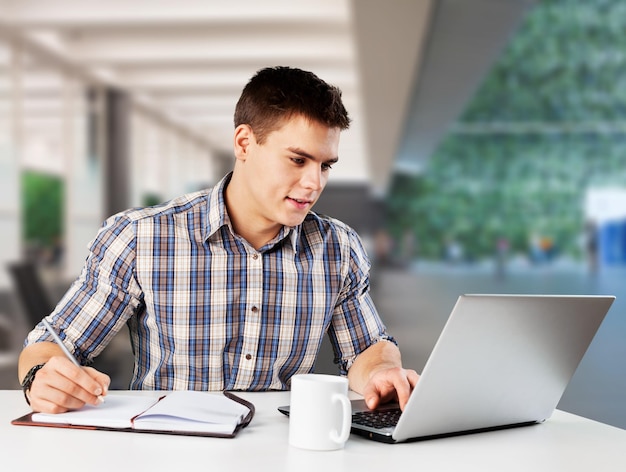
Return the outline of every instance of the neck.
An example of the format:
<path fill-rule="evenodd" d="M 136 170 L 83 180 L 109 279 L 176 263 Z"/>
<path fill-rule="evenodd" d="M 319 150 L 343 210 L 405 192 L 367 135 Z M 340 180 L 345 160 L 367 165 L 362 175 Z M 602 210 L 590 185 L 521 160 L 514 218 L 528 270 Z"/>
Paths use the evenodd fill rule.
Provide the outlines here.
<path fill-rule="evenodd" d="M 240 186 L 235 172 L 224 192 L 224 197 L 226 209 L 230 219 L 233 229 L 237 235 L 241 236 L 257 250 L 266 244 L 278 234 L 282 227 L 280 224 L 268 224 L 268 222 L 253 211 L 249 203 L 253 200 L 240 189 L 244 188 Z"/>

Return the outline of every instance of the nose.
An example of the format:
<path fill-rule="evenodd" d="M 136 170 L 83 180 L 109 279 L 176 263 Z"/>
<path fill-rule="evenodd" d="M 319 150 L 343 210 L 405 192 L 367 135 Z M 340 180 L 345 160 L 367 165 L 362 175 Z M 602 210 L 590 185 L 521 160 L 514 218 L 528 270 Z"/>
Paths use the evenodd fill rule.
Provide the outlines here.
<path fill-rule="evenodd" d="M 307 165 L 304 171 L 301 181 L 304 188 L 310 189 L 315 191 L 319 191 L 323 188 L 325 181 L 325 177 L 319 165 L 312 163 L 308 167 Z"/>

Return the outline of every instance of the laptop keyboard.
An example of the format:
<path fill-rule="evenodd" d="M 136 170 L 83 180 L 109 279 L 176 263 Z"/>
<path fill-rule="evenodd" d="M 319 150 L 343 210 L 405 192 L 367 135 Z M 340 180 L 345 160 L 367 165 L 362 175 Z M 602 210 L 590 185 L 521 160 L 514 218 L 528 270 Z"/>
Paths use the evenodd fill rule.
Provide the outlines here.
<path fill-rule="evenodd" d="M 353 414 L 352 419 L 353 423 L 379 429 L 377 428 L 395 427 L 401 414 L 401 410 L 398 408 L 396 409 L 378 410 L 357 412 Z"/>

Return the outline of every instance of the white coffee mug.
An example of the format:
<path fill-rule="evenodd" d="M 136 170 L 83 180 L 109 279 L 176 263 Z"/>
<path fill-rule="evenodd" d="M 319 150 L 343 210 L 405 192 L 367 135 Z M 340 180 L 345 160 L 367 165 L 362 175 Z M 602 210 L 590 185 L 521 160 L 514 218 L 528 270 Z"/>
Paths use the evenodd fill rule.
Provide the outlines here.
<path fill-rule="evenodd" d="M 302 374 L 291 377 L 291 392 L 289 422 L 289 444 L 301 448 L 315 450 L 334 450 L 342 448 L 349 437 L 351 425 L 351 404 L 348 398 L 348 379 L 343 377 L 321 374 Z"/>

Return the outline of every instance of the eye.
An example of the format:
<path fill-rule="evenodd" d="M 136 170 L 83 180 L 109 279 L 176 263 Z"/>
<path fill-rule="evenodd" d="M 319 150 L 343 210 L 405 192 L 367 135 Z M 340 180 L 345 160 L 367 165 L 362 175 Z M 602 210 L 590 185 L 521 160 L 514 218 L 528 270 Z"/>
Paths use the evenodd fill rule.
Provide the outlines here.
<path fill-rule="evenodd" d="M 299 158 L 293 157 L 290 159 L 296 164 L 300 165 L 304 164 L 305 160 L 303 158 Z"/>
<path fill-rule="evenodd" d="M 331 169 L 332 169 L 332 165 L 327 163 L 322 163 L 322 167 L 321 165 L 323 171 L 327 171 Z"/>

